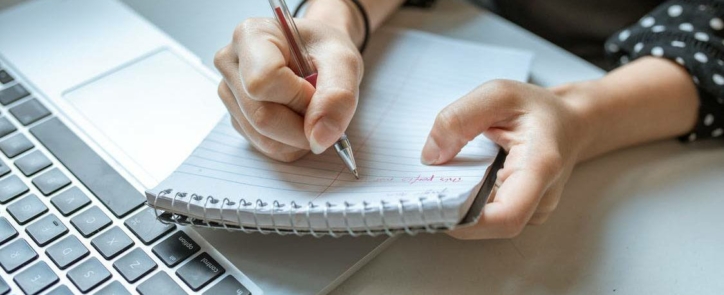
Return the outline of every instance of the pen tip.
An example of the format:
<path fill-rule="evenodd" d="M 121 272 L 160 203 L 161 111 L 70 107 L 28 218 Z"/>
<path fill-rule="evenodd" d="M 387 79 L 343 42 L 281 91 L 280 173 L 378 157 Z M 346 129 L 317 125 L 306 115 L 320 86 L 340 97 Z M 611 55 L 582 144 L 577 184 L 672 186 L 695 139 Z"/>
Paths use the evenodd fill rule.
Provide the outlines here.
<path fill-rule="evenodd" d="M 354 175 L 356 178 L 357 179 L 359 179 L 359 175 L 357 170 L 356 169 L 352 171 Z"/>

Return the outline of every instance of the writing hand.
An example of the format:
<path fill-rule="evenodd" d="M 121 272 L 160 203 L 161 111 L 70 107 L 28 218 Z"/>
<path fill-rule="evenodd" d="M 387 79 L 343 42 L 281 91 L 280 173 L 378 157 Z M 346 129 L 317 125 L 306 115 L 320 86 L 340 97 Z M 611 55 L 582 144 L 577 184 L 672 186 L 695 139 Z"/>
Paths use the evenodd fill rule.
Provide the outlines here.
<path fill-rule="evenodd" d="M 360 54 L 348 35 L 321 22 L 300 18 L 296 23 L 318 73 L 316 89 L 308 82 L 295 74 L 295 69 L 290 68 L 291 61 L 290 50 L 282 32 L 275 20 L 270 18 L 248 19 L 236 28 L 231 43 L 217 52 L 214 62 L 224 78 L 219 87 L 219 95 L 231 115 L 233 125 L 257 150 L 274 159 L 287 162 L 296 160 L 311 150 L 315 153 L 321 153 L 335 143 L 346 129 L 356 109 L 359 84 L 363 74 L 363 64 Z"/>

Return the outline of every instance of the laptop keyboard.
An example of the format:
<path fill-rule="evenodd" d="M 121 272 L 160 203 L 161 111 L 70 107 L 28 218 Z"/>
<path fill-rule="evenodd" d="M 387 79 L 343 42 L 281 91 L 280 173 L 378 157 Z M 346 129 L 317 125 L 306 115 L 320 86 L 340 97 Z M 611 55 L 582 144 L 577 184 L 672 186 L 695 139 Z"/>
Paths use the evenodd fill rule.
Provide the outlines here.
<path fill-rule="evenodd" d="M 0 157 L 0 266 L 5 275 L 0 275 L 0 294 L 73 294 L 82 293 L 109 294 L 186 294 L 187 289 L 196 292 L 207 288 L 203 294 L 252 294 L 234 276 L 226 274 L 225 268 L 186 233 L 172 224 L 165 224 L 158 221 L 153 210 L 145 206 L 145 197 L 138 191 L 36 98 L 6 70 L 0 69 L 0 151 L 4 156 Z"/>

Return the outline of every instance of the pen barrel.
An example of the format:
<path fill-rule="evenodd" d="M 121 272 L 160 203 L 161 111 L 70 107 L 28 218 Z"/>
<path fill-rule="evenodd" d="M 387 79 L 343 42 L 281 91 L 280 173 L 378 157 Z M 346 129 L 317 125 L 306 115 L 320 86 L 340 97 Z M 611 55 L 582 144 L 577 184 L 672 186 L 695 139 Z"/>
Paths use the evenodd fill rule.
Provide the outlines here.
<path fill-rule="evenodd" d="M 305 76 L 305 80 L 309 82 L 312 86 L 316 88 L 317 79 L 318 75 L 319 74 L 315 73 L 314 74 L 307 76 Z"/>
<path fill-rule="evenodd" d="M 302 77 L 310 83 L 316 88 L 317 80 L 317 73 L 306 50 L 303 40 L 300 34 L 284 0 L 269 0 L 271 7 L 289 46 L 293 66 L 296 66 L 297 74 Z M 349 170 L 354 173 L 355 177 L 359 177 L 351 145 L 347 137 L 344 133 L 339 140 L 333 145 L 337 152 Z"/>
<path fill-rule="evenodd" d="M 302 38 L 290 12 L 284 0 L 268 0 L 274 12 L 274 14 L 286 39 L 290 49 L 290 54 L 293 64 L 296 68 L 300 77 L 308 77 L 316 73 L 316 70 L 312 64 Z"/>

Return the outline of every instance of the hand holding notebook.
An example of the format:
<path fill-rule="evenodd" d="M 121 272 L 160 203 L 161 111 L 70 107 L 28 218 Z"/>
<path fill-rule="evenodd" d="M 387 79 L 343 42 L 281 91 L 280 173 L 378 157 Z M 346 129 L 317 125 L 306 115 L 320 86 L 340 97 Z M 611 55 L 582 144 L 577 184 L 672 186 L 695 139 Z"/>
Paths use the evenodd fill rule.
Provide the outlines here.
<path fill-rule="evenodd" d="M 167 217 L 178 221 L 232 227 L 242 226 L 243 230 L 313 233 L 367 232 L 446 228 L 459 224 L 467 214 L 486 176 L 491 174 L 491 166 L 499 148 L 482 136 L 471 141 L 451 163 L 441 166 L 427 166 L 420 163 L 420 152 L 437 113 L 444 107 L 477 86 L 482 81 L 501 78 L 526 81 L 531 59 L 531 54 L 514 50 L 482 46 L 409 31 L 379 31 L 373 38 L 365 58 L 367 73 L 360 90 L 361 96 L 356 115 L 346 133 L 354 145 L 361 179 L 357 181 L 332 151 L 319 155 L 308 155 L 296 162 L 287 164 L 268 159 L 252 148 L 231 126 L 228 118 L 224 118 L 183 164 L 169 177 L 147 193 L 149 205 L 167 212 Z"/>

